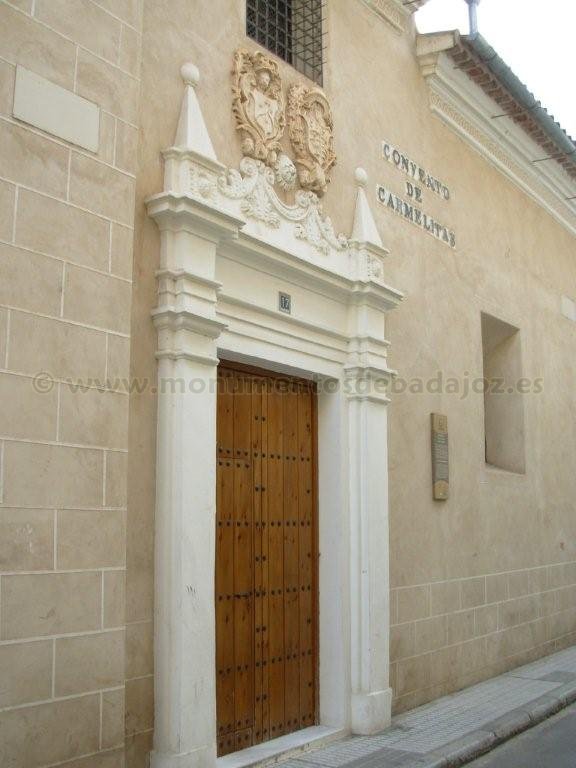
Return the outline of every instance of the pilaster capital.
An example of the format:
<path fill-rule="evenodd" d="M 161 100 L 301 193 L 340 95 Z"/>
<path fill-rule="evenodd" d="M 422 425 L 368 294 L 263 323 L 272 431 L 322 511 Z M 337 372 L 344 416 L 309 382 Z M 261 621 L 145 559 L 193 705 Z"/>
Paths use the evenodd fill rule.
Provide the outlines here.
<path fill-rule="evenodd" d="M 185 231 L 216 243 L 229 239 L 236 239 L 240 229 L 245 225 L 245 220 L 226 212 L 206 201 L 191 196 L 170 191 L 166 191 L 152 196 L 146 202 L 148 213 L 156 222 L 161 232 L 166 231 Z"/>
<path fill-rule="evenodd" d="M 370 402 L 386 406 L 390 401 L 388 394 L 390 383 L 397 372 L 382 365 L 368 365 L 346 364 L 344 368 L 345 392 L 349 401 Z"/>
<path fill-rule="evenodd" d="M 399 305 L 404 298 L 404 294 L 400 291 L 389 286 L 379 281 L 371 279 L 356 280 L 351 288 L 349 296 L 349 303 L 353 305 L 362 306 L 367 306 L 382 311 L 387 311 L 393 309 Z"/>
<path fill-rule="evenodd" d="M 211 318 L 184 310 L 176 310 L 166 307 L 162 307 L 152 311 L 153 322 L 156 328 L 163 331 L 167 330 L 173 333 L 181 331 L 188 331 L 211 339 L 215 339 L 227 328 L 226 324 Z"/>
<path fill-rule="evenodd" d="M 165 306 L 152 310 L 152 319 L 158 333 L 158 345 L 156 355 L 157 360 L 184 360 L 205 365 L 212 367 L 218 364 L 216 340 L 227 326 L 215 318 L 185 310 L 176 310 L 170 307 Z"/>
<path fill-rule="evenodd" d="M 158 304 L 151 314 L 158 333 L 157 359 L 182 360 L 209 365 L 217 365 L 216 345 L 215 341 L 227 326 L 216 318 L 216 303 L 221 284 L 215 280 L 215 266 L 218 247 L 223 241 L 236 238 L 244 220 L 223 211 L 207 201 L 168 191 L 148 199 L 148 211 L 158 224 L 162 236 L 161 265 L 157 272 L 158 292 Z"/>

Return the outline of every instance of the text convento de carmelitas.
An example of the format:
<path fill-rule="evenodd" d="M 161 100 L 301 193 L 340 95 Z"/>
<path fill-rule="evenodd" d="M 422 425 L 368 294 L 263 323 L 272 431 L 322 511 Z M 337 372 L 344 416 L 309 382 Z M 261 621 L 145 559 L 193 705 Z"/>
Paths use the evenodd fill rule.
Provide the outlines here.
<path fill-rule="evenodd" d="M 388 142 L 382 141 L 382 153 L 385 160 L 410 177 L 411 181 L 406 181 L 406 199 L 394 193 L 382 184 L 378 184 L 376 190 L 378 201 L 391 211 L 424 230 L 429 234 L 452 248 L 456 248 L 456 235 L 450 228 L 422 210 L 417 204 L 423 203 L 423 191 L 430 191 L 444 201 L 449 201 L 451 197 L 449 187 L 411 158 Z"/>

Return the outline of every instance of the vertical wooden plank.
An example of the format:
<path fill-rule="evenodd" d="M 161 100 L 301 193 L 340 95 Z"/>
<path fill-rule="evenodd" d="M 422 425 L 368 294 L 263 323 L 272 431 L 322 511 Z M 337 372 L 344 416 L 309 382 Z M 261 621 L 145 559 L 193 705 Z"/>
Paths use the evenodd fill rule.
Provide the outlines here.
<path fill-rule="evenodd" d="M 300 708 L 300 727 L 307 727 L 315 723 L 315 663 L 316 659 L 315 636 L 316 623 L 315 618 L 316 594 L 315 571 L 315 524 L 313 460 L 314 460 L 312 399 L 314 395 L 311 385 L 301 385 L 298 406 L 299 478 L 299 534 L 300 538 L 299 565 L 300 602 L 299 624 L 300 644 L 299 694 Z"/>
<path fill-rule="evenodd" d="M 282 734 L 284 726 L 284 664 L 278 660 L 284 657 L 284 612 L 283 599 L 284 575 L 283 525 L 284 489 L 284 457 L 283 403 L 277 380 L 271 379 L 268 397 L 268 448 L 269 452 L 267 493 L 268 499 L 268 521 L 267 525 L 269 554 L 268 561 L 268 622 L 267 626 L 268 644 L 268 657 L 266 661 L 269 685 L 268 695 L 269 709 L 269 721 L 268 738 L 272 739 Z"/>
<path fill-rule="evenodd" d="M 254 484 L 253 505 L 254 522 L 253 529 L 254 577 L 254 713 L 252 743 L 260 743 L 263 738 L 263 655 L 263 571 L 262 527 L 264 498 L 263 461 L 262 435 L 263 431 L 262 394 L 265 383 L 263 379 L 255 377 L 253 381 L 252 392 L 252 455 Z"/>
<path fill-rule="evenodd" d="M 269 444 L 269 427 L 268 398 L 271 387 L 270 379 L 266 378 L 263 385 L 262 400 L 262 481 L 264 489 L 261 508 L 262 514 L 262 607 L 261 641 L 262 653 L 262 722 L 261 741 L 269 740 L 270 729 L 269 702 L 270 704 L 269 677 L 270 672 L 269 659 L 269 570 L 270 566 L 269 545 L 269 500 L 270 496 L 269 479 L 269 468 L 271 458 Z"/>
<path fill-rule="evenodd" d="M 312 494 L 312 559 L 313 585 L 312 621 L 314 642 L 313 659 L 313 679 L 312 684 L 314 691 L 313 701 L 314 717 L 314 723 L 319 722 L 319 604 L 319 513 L 318 490 L 318 404 L 316 387 L 314 385 L 311 390 L 312 431 L 311 460 L 312 472 L 311 476 Z"/>
<path fill-rule="evenodd" d="M 251 448 L 252 406 L 252 377 L 237 373 L 235 380 L 234 405 L 234 516 L 234 634 L 235 678 L 234 684 L 235 696 L 235 731 L 244 731 L 252 728 L 253 720 L 254 648 L 253 587 L 254 583 L 253 564 L 253 499 L 254 487 Z M 249 746 L 251 740 L 243 746 Z M 245 734 L 241 738 L 246 741 Z"/>
<path fill-rule="evenodd" d="M 285 439 L 284 444 L 284 587 L 285 645 L 285 731 L 289 732 L 300 728 L 299 701 L 299 606 L 301 596 L 299 581 L 299 528 L 298 524 L 299 508 L 298 479 L 299 470 L 298 441 L 298 419 L 299 383 L 290 382 L 288 390 L 283 397 L 283 408 Z"/>
<path fill-rule="evenodd" d="M 234 575 L 233 553 L 234 547 L 234 531 L 233 527 L 234 503 L 233 468 L 232 462 L 233 448 L 233 395 L 231 389 L 231 377 L 219 375 L 218 382 L 217 415 L 217 474 L 216 505 L 217 514 L 216 547 L 215 599 L 216 617 L 216 669 L 218 754 L 224 754 L 234 748 L 234 651 L 233 632 L 234 616 L 233 609 Z"/>

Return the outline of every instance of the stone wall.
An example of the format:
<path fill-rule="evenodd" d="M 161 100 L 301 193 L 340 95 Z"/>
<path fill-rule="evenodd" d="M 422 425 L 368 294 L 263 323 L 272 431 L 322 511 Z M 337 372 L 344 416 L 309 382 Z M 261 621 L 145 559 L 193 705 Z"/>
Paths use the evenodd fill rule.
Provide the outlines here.
<path fill-rule="evenodd" d="M 395 589 L 391 595 L 391 677 L 395 698 L 394 709 L 398 712 L 413 708 L 450 692 L 502 673 L 534 659 L 576 643 L 576 561 L 556 565 Z"/>
<path fill-rule="evenodd" d="M 573 372 L 567 362 L 575 351 L 573 327 L 561 314 L 561 297 L 576 280 L 573 235 L 508 178 L 446 126 L 431 111 L 430 94 L 415 54 L 414 28 L 393 5 L 349 0 L 326 4 L 324 88 L 333 110 L 337 163 L 323 205 L 338 231 L 347 231 L 355 196 L 354 171 L 359 164 L 367 170 L 370 191 L 379 183 L 404 195 L 404 177 L 382 158 L 381 141 L 391 141 L 448 184 L 454 197 L 448 204 L 428 193 L 425 206 L 458 233 L 455 252 L 369 199 L 381 234 L 391 253 L 385 265 L 385 281 L 405 291 L 406 302 L 387 319 L 391 365 L 407 380 L 430 381 L 440 370 L 459 379 L 482 374 L 481 312 L 486 312 L 521 329 L 524 376 L 544 379 L 544 393 L 525 397 L 527 471 L 524 475 L 491 470 L 485 466 L 483 396 L 393 393 L 389 416 L 391 571 L 394 600 L 415 606 L 400 615 L 394 612 L 392 676 L 397 710 L 406 709 L 573 642 L 576 623 L 572 570 L 576 555 L 573 501 L 576 479 L 565 459 L 576 446 L 576 435 L 557 414 L 573 412 Z M 244 0 L 214 0 L 206 14 L 202 0 L 151 0 L 145 3 L 142 81 L 146 96 L 141 108 L 141 140 L 136 213 L 136 260 L 132 325 L 140 331 L 132 355 L 132 374 L 140 379 L 154 378 L 156 337 L 148 316 L 156 301 L 156 278 L 160 246 L 157 228 L 146 216 L 141 201 L 162 189 L 161 151 L 172 144 L 182 97 L 181 65 L 189 60 L 201 69 L 198 97 L 219 161 L 236 168 L 242 155 L 231 112 L 231 67 L 236 47 L 259 48 L 245 36 Z M 154 395 L 146 392 L 131 397 L 131 418 L 128 529 L 128 617 L 139 664 L 129 685 L 129 765 L 141 768 L 152 739 L 153 540 L 156 404 Z M 430 461 L 430 412 L 448 414 L 451 455 L 450 500 L 433 502 Z M 290 66 L 278 62 L 286 85 L 306 80 Z M 505 584 L 494 597 L 492 582 Z M 517 584 L 528 574 L 529 588 Z"/>
<path fill-rule="evenodd" d="M 126 472 L 128 437 L 128 391 L 133 222 L 139 82 L 140 0 L 17 0 L 0 3 L 0 442 L 0 701 L 1 761 L 11 768 L 33 768 L 54 764 L 116 768 L 123 764 L 124 745 Z M 16 64 L 94 103 L 100 107 L 100 143 L 95 154 L 12 117 Z"/>
<path fill-rule="evenodd" d="M 237 46 L 258 47 L 246 38 L 243 0 L 0 0 L 0 609 L 0 716 L 5 762 L 13 768 L 38 768 L 55 764 L 78 768 L 119 768 L 126 750 L 128 768 L 145 767 L 153 733 L 153 554 L 156 403 L 154 392 L 156 335 L 149 316 L 155 304 L 159 241 L 156 225 L 145 216 L 144 199 L 162 189 L 161 151 L 172 143 L 182 96 L 181 64 L 190 60 L 202 69 L 198 95 L 219 160 L 235 168 L 242 156 L 230 109 L 230 69 Z M 366 167 L 371 189 L 382 182 L 400 195 L 404 180 L 381 158 L 381 140 L 393 141 L 441 176 L 455 193 L 449 207 L 429 196 L 431 212 L 451 224 L 459 238 L 455 252 L 370 201 L 387 247 L 386 281 L 406 291 L 406 303 L 389 319 L 390 361 L 403 377 L 429 381 L 440 369 L 458 377 L 481 370 L 481 311 L 511 322 L 521 330 L 525 376 L 546 378 L 544 395 L 526 399 L 526 474 L 517 476 L 488 471 L 484 463 L 482 398 L 394 394 L 390 408 L 390 478 L 392 614 L 392 679 L 398 712 L 576 641 L 576 547 L 574 451 L 574 326 L 560 313 L 561 297 L 576 281 L 573 234 L 430 113 L 430 94 L 415 56 L 414 29 L 393 4 L 335 0 L 327 4 L 325 89 L 334 114 L 337 165 L 323 205 L 338 229 L 347 230 L 355 196 L 354 168 Z M 100 106 L 100 147 L 95 154 L 12 117 L 16 64 Z M 451 448 L 451 497 L 440 505 L 431 498 L 429 414 L 448 413 Z M 126 383 L 129 364 L 141 390 L 130 395 L 130 435 Z M 292 67 L 279 63 L 287 85 L 304 80 Z"/>

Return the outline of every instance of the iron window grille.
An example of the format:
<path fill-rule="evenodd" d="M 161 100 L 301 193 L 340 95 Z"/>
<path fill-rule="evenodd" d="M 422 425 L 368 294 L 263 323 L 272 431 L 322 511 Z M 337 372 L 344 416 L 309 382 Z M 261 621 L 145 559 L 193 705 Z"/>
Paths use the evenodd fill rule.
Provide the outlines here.
<path fill-rule="evenodd" d="M 322 28 L 323 0 L 246 0 L 246 34 L 316 83 L 322 86 L 323 66 L 323 35 Z"/>

